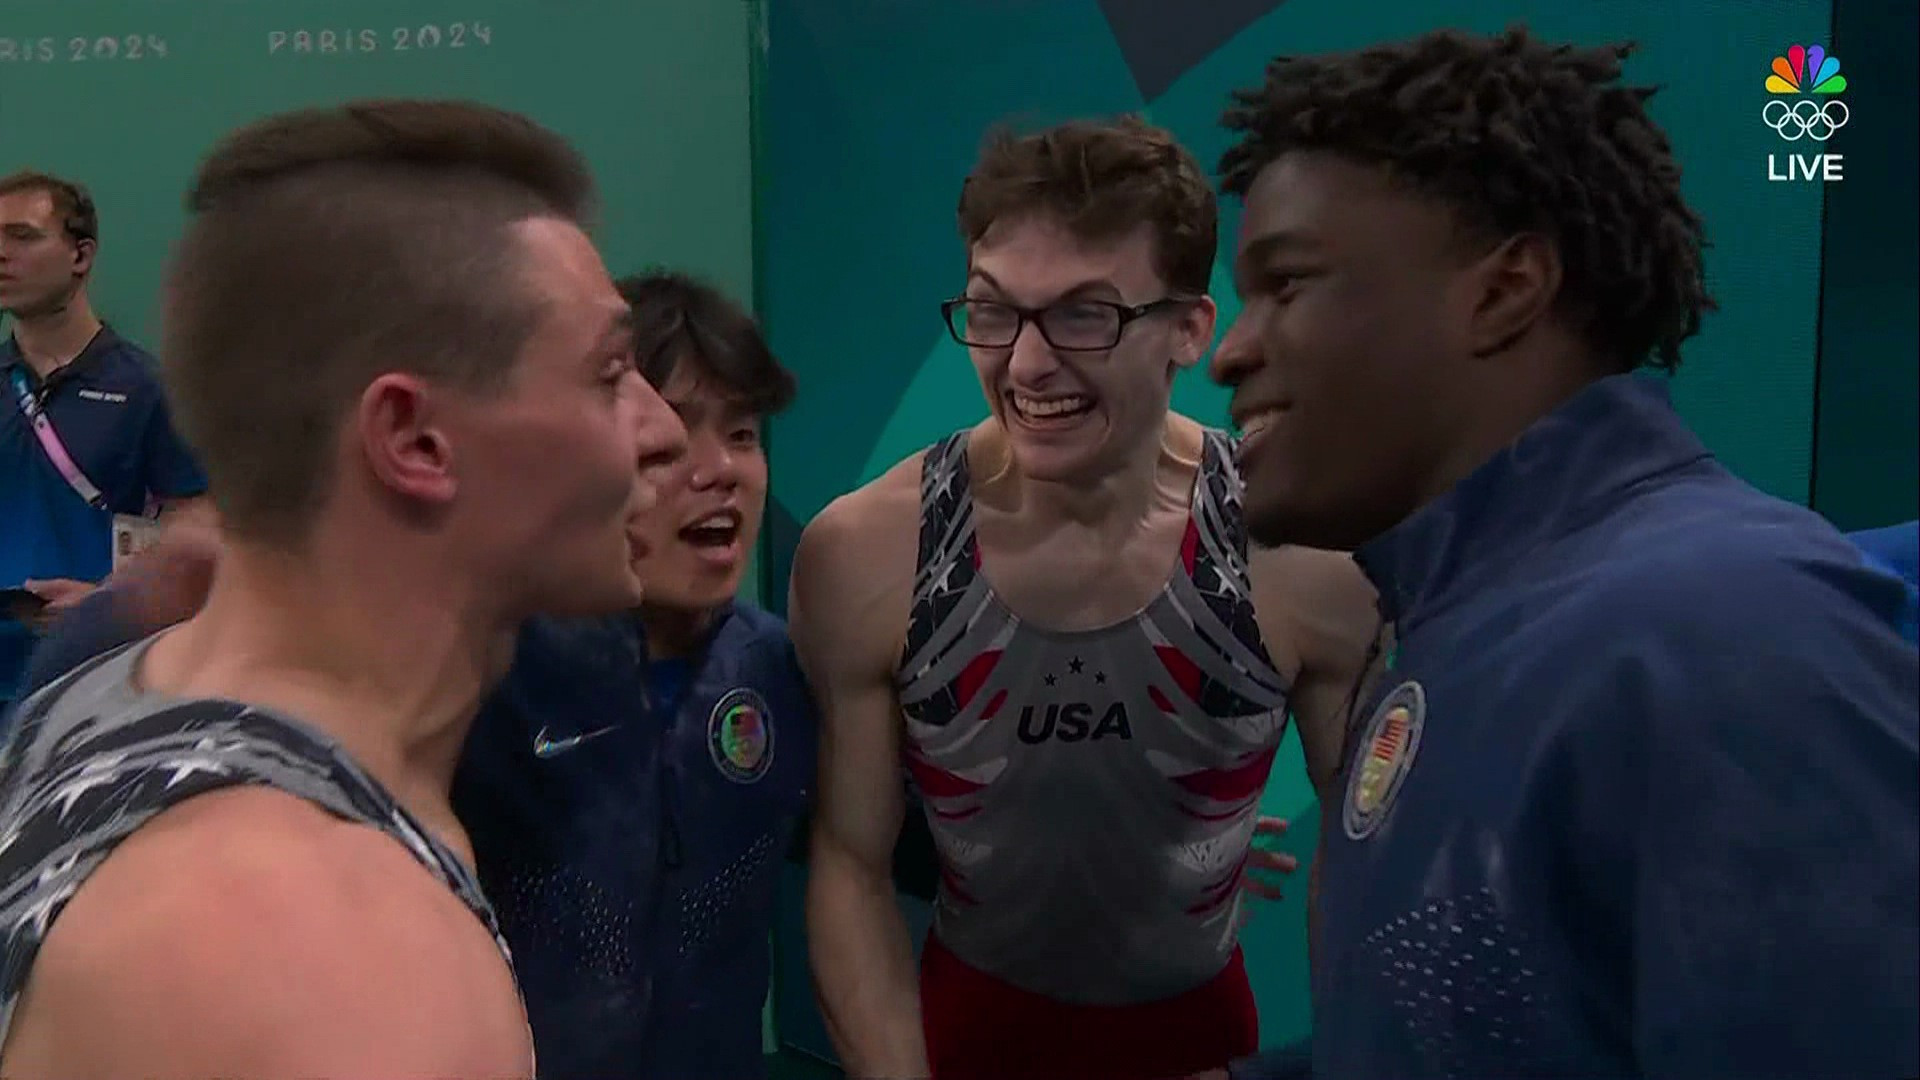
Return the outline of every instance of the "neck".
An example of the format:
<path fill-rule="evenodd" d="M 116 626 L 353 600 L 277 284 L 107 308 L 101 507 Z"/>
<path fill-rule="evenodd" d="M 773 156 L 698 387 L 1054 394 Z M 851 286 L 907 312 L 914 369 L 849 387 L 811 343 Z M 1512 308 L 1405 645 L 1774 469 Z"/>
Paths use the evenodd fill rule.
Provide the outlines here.
<path fill-rule="evenodd" d="M 27 364 L 42 378 L 73 360 L 102 328 L 83 291 L 77 291 L 68 303 L 54 311 L 27 317 L 14 316 L 13 336 Z"/>
<path fill-rule="evenodd" d="M 1017 463 L 997 471 L 1008 481 L 1012 481 L 1021 510 L 1035 519 L 1065 521 L 1095 529 L 1109 528 L 1132 529 L 1172 498 L 1185 507 L 1202 451 L 1202 431 L 1194 422 L 1169 411 L 1161 427 L 1159 437 L 1131 449 L 1119 467 L 1094 480 L 1048 481 L 1019 476 Z"/>
<path fill-rule="evenodd" d="M 676 659 L 685 658 L 696 651 L 712 624 L 716 613 L 712 610 L 693 611 L 643 605 L 639 613 L 646 636 L 648 660 Z"/>
<path fill-rule="evenodd" d="M 469 849 L 449 806 L 452 778 L 479 699 L 510 662 L 515 619 L 485 602 L 487 591 L 455 581 L 431 553 L 399 543 L 347 545 L 316 536 L 308 552 L 296 556 L 229 539 L 207 603 L 200 614 L 153 645 L 143 675 L 153 689 L 178 696 L 219 697 L 277 709 L 326 733 L 406 808 L 461 852 Z"/>
<path fill-rule="evenodd" d="M 1462 425 L 1463 437 L 1434 458 L 1435 466 L 1422 490 L 1421 506 L 1446 493 L 1505 448 L 1513 444 L 1528 429 L 1609 372 L 1597 362 L 1571 361 L 1564 356 L 1549 361 L 1536 361 L 1515 357 L 1487 368 L 1490 378 L 1486 384 L 1467 392 L 1465 398 L 1476 415 L 1473 423 Z"/>

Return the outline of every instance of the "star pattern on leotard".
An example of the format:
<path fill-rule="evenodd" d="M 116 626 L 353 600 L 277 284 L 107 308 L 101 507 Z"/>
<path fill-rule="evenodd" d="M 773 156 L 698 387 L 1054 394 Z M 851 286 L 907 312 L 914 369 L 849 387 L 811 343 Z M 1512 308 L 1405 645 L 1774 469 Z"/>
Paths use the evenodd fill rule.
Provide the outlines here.
<path fill-rule="evenodd" d="M 1265 654 L 1252 595 L 1247 562 L 1247 539 L 1242 512 L 1244 484 L 1234 458 L 1234 442 L 1222 433 L 1208 433 L 1201 496 L 1204 503 L 1198 517 L 1210 526 L 1220 558 L 1196 558 L 1189 579 L 1205 603 L 1233 638 L 1258 654 Z M 1230 684 L 1211 678 L 1202 678 L 1196 701 L 1204 711 L 1214 715 L 1240 715 L 1260 711 L 1260 706 L 1237 693 Z"/>
<path fill-rule="evenodd" d="M 481 919 L 510 965 L 511 957 L 492 910 L 464 862 L 423 828 L 380 786 L 330 742 L 277 716 L 232 702 L 195 699 L 144 713 L 67 716 L 56 710 L 63 683 L 29 704 L 8 748 L 0 794 L 0 1036 L 2 1040 L 37 953 L 64 906 L 119 843 L 158 814 L 198 794 L 241 785 L 268 786 L 311 801 L 342 817 L 374 825 L 398 840 Z"/>
<path fill-rule="evenodd" d="M 919 655 L 927 646 L 936 630 L 954 616 L 971 595 L 977 604 L 985 598 L 975 587 L 978 571 L 966 460 L 965 431 L 937 442 L 923 455 L 921 487 L 922 506 L 917 577 L 922 578 L 915 591 L 901 662 Z M 916 702 L 907 710 L 921 722 L 938 725 L 949 724 L 964 706 L 956 686 L 945 687 L 923 701 Z"/>

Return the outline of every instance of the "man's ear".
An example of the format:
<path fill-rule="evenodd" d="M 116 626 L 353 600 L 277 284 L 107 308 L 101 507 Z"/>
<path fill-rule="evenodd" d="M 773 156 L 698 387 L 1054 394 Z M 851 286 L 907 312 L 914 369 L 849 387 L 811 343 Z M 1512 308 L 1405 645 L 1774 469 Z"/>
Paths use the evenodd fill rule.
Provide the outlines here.
<path fill-rule="evenodd" d="M 1203 295 L 1188 302 L 1176 326 L 1176 338 L 1173 362 L 1177 368 L 1186 368 L 1195 365 L 1203 358 L 1212 344 L 1217 317 L 1217 306 L 1210 296 Z"/>
<path fill-rule="evenodd" d="M 389 372 L 372 381 L 361 396 L 355 415 L 362 449 L 370 470 L 386 488 L 415 503 L 442 504 L 452 501 L 457 489 L 452 444 L 441 427 L 430 388 L 417 376 Z"/>
<path fill-rule="evenodd" d="M 1499 353 L 1522 336 L 1550 311 L 1562 289 L 1563 269 L 1556 243 L 1539 233 L 1523 233 L 1507 238 L 1479 259 L 1475 268 L 1476 296 L 1468 340 L 1474 356 L 1483 357 Z"/>

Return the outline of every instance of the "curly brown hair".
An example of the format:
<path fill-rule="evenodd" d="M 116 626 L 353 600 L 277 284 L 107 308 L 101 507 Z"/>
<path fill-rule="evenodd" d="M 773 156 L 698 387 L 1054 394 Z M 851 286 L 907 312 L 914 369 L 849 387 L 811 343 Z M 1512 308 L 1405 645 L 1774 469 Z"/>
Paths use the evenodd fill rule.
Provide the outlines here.
<path fill-rule="evenodd" d="M 958 207 L 958 227 L 969 248 L 981 241 L 996 223 L 1034 216 L 1054 218 L 1083 243 L 1116 241 L 1146 224 L 1154 231 L 1155 268 L 1173 291 L 1196 296 L 1208 292 L 1217 245 L 1217 203 L 1205 172 L 1196 159 L 1166 131 L 1130 114 L 1111 121 L 1074 121 L 1024 135 L 1003 127 L 990 132 L 976 165 L 963 184 Z"/>

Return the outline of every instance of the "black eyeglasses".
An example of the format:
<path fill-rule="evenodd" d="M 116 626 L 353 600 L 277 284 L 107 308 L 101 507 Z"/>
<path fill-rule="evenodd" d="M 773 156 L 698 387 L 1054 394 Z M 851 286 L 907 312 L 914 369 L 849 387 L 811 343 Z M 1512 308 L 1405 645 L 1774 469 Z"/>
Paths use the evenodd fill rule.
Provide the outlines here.
<path fill-rule="evenodd" d="M 1027 308 L 999 301 L 960 297 L 944 301 L 940 308 L 952 337 L 960 344 L 979 348 L 1005 348 L 1013 345 L 1029 321 L 1037 325 L 1047 344 L 1060 351 L 1103 351 L 1115 348 L 1129 324 L 1152 313 L 1192 301 L 1182 297 L 1167 297 L 1135 306 L 1100 300 L 1076 300 L 1057 303 L 1041 308 Z"/>

